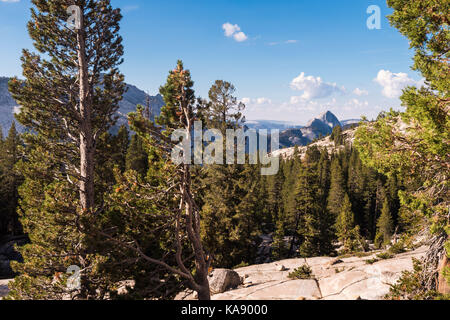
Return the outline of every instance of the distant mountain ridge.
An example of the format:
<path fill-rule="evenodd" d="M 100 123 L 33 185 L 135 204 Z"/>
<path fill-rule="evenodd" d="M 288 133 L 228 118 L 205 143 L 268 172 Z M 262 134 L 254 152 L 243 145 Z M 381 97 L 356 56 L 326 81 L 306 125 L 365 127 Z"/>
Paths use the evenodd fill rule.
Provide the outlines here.
<path fill-rule="evenodd" d="M 294 122 L 265 120 L 250 120 L 245 123 L 246 128 L 259 130 L 264 129 L 270 130 L 275 129 L 280 130 L 280 148 L 289 148 L 296 145 L 301 146 L 305 146 L 321 136 L 326 136 L 332 133 L 333 129 L 337 126 L 345 128 L 359 122 L 357 119 L 346 120 L 341 122 L 332 112 L 326 111 L 309 121 L 306 126 L 302 126 Z M 136 110 L 136 104 L 146 105 L 148 99 L 149 100 L 152 118 L 159 115 L 164 102 L 161 95 L 151 96 L 133 85 L 127 83 L 127 92 L 124 94 L 123 99 L 119 104 L 119 108 L 118 112 L 119 118 L 116 124 L 111 130 L 114 134 L 121 125 L 128 125 L 127 114 Z M 19 107 L 12 97 L 8 90 L 8 84 L 9 78 L 5 77 L 0 77 L 0 124 L 3 130 L 3 134 L 6 135 L 14 118 L 14 113 L 19 111 Z M 19 131 L 23 129 L 20 125 L 16 125 Z"/>
<path fill-rule="evenodd" d="M 119 118 L 115 126 L 112 130 L 114 133 L 122 124 L 127 125 L 127 114 L 136 110 L 136 104 L 146 105 L 148 96 L 149 99 L 151 112 L 152 117 L 159 115 L 164 102 L 162 97 L 159 93 L 155 96 L 150 96 L 146 93 L 133 85 L 127 84 L 127 92 L 124 94 L 123 99 L 119 104 L 119 111 L 118 109 Z M 4 135 L 6 135 L 14 119 L 14 113 L 19 111 L 19 106 L 13 98 L 8 90 L 8 82 L 10 78 L 6 77 L 0 77 L 0 123 Z M 18 130 L 21 131 L 22 129 L 20 125 L 18 125 Z"/>
<path fill-rule="evenodd" d="M 292 147 L 296 145 L 300 146 L 304 146 L 310 143 L 316 139 L 322 136 L 326 136 L 331 134 L 333 130 L 336 126 L 343 126 L 336 116 L 330 111 L 327 111 L 322 113 L 318 116 L 310 120 L 305 127 L 289 129 L 284 131 L 280 133 L 280 148 L 287 148 Z"/>
<path fill-rule="evenodd" d="M 17 111 L 17 104 L 12 97 L 8 90 L 8 84 L 9 78 L 5 77 L 0 77 L 0 125 L 3 130 L 3 134 L 6 135 L 9 129 L 14 118 L 14 111 Z"/>

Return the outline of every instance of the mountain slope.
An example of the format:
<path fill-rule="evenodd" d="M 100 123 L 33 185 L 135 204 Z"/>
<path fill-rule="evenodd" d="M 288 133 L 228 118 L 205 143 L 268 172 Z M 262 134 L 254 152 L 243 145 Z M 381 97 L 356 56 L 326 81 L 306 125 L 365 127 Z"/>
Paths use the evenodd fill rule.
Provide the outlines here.
<path fill-rule="evenodd" d="M 13 115 L 14 111 L 17 111 L 17 104 L 11 96 L 8 90 L 8 84 L 9 78 L 4 77 L 0 77 L 0 125 L 3 130 L 3 134 L 6 135 L 11 125 L 13 119 Z"/>
<path fill-rule="evenodd" d="M 3 130 L 3 134 L 6 135 L 14 118 L 14 112 L 18 112 L 19 108 L 18 105 L 11 96 L 8 90 L 8 84 L 9 78 L 5 77 L 0 77 L 0 124 Z M 119 126 L 123 124 L 127 125 L 127 114 L 136 110 L 136 104 L 146 105 L 148 95 L 143 91 L 132 85 L 127 84 L 127 92 L 124 94 L 123 99 L 119 104 L 119 108 L 118 113 L 120 117 L 115 127 L 111 131 L 116 131 Z M 149 96 L 150 107 L 152 116 L 159 115 L 161 108 L 164 104 L 163 97 L 159 94 L 155 96 Z M 21 130 L 20 125 L 17 130 Z"/>
<path fill-rule="evenodd" d="M 280 148 L 287 148 L 292 147 L 296 145 L 300 146 L 304 146 L 308 144 L 314 140 L 322 136 L 326 136 L 331 134 L 335 126 L 342 126 L 341 122 L 338 119 L 332 112 L 326 111 L 315 118 L 309 121 L 307 125 L 304 127 L 296 129 L 289 129 L 284 131 L 280 133 Z"/>

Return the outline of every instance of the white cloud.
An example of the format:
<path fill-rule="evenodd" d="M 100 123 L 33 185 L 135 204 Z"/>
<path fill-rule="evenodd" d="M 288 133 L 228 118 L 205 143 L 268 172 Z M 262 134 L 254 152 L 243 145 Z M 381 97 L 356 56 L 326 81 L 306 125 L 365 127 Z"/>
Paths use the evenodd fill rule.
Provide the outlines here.
<path fill-rule="evenodd" d="M 246 41 L 248 39 L 247 35 L 246 35 L 242 32 L 238 32 L 233 35 L 233 37 L 236 41 L 241 42 Z"/>
<path fill-rule="evenodd" d="M 225 32 L 225 36 L 230 37 L 235 33 L 235 32 L 240 31 L 240 27 L 237 24 L 233 25 L 229 23 L 224 23 L 222 27 Z"/>
<path fill-rule="evenodd" d="M 15 3 L 21 1 L 19 0 L 0 0 L 0 2 Z"/>
<path fill-rule="evenodd" d="M 232 37 L 238 42 L 242 42 L 247 40 L 248 38 L 248 36 L 243 32 L 242 32 L 240 27 L 238 26 L 240 25 L 234 24 L 234 25 L 228 22 L 222 25 L 222 30 L 223 28 L 226 37 Z"/>
<path fill-rule="evenodd" d="M 304 71 L 300 75 L 292 80 L 290 85 L 293 90 L 303 91 L 303 95 L 299 98 L 306 100 L 316 99 L 328 97 L 334 93 L 344 93 L 346 89 L 342 87 L 338 87 L 336 83 L 327 83 L 323 81 L 320 77 L 309 76 L 305 76 Z"/>
<path fill-rule="evenodd" d="M 368 91 L 363 89 L 357 88 L 352 92 L 356 95 L 359 96 L 366 96 L 370 93 Z"/>
<path fill-rule="evenodd" d="M 397 98 L 402 94 L 402 90 L 408 86 L 421 86 L 423 83 L 423 81 L 416 81 L 408 77 L 407 73 L 393 73 L 388 70 L 380 70 L 377 76 L 374 80 L 378 84 L 383 87 L 382 93 L 385 97 L 392 98 Z"/>

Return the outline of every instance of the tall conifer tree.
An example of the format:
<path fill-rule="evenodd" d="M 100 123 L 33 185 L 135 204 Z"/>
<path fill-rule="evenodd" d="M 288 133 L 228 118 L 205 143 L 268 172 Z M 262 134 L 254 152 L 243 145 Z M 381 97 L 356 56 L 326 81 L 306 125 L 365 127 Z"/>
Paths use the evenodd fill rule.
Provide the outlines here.
<path fill-rule="evenodd" d="M 15 267 L 22 275 L 13 282 L 11 295 L 15 298 L 48 298 L 59 299 L 69 294 L 83 299 L 97 297 L 97 292 L 93 284 L 94 266 L 99 259 L 89 243 L 91 220 L 100 204 L 95 192 L 95 172 L 96 144 L 99 138 L 115 121 L 115 113 L 124 91 L 123 77 L 117 70 L 122 61 L 123 49 L 119 33 L 120 10 L 112 8 L 109 0 L 79 0 L 71 2 L 79 8 L 68 14 L 68 2 L 60 0 L 33 0 L 28 30 L 37 53 L 24 49 L 22 59 L 24 81 L 15 78 L 10 81 L 10 90 L 14 98 L 21 106 L 21 111 L 16 117 L 25 127 L 36 134 L 25 134 L 24 139 L 29 151 L 28 161 L 21 164 L 26 177 L 25 185 L 21 189 L 22 222 L 26 231 L 30 236 L 32 243 L 20 250 L 26 262 Z M 65 287 L 64 275 L 69 265 L 77 265 L 81 270 L 81 289 Z M 76 27 L 70 30 L 66 23 L 73 12 L 76 16 Z"/>

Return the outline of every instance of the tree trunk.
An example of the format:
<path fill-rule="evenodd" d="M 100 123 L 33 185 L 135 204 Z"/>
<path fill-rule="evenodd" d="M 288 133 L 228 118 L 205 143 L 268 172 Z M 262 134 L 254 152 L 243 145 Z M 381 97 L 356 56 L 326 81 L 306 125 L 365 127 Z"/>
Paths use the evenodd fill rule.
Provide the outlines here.
<path fill-rule="evenodd" d="M 88 74 L 88 67 L 86 58 L 84 26 L 83 15 L 81 15 L 81 19 L 80 28 L 77 33 L 79 77 L 79 100 L 80 98 L 79 107 L 81 121 L 80 126 L 80 144 L 79 148 L 80 156 L 80 181 L 79 185 L 80 189 L 80 201 L 83 211 L 90 211 L 94 205 L 94 141 L 91 115 L 92 117 L 92 100 Z"/>
<path fill-rule="evenodd" d="M 80 143 L 79 147 L 80 163 L 79 195 L 80 199 L 80 203 L 83 213 L 81 214 L 88 214 L 92 212 L 94 205 L 94 140 L 92 124 L 92 101 L 91 90 L 89 80 L 89 73 L 88 62 L 86 59 L 86 39 L 84 27 L 84 18 L 82 13 L 81 15 L 80 28 L 77 32 L 77 43 L 79 90 L 79 104 L 80 124 L 79 129 Z M 79 295 L 80 299 L 88 299 L 94 290 L 90 285 L 87 275 L 83 272 L 81 275 L 81 290 Z M 84 253 L 80 258 L 80 265 L 81 269 L 85 269 L 89 263 L 84 255 L 89 252 L 89 248 L 85 246 Z M 81 232 L 85 232 L 86 230 L 84 225 L 81 225 Z"/>
<path fill-rule="evenodd" d="M 209 283 L 205 284 L 207 285 L 202 285 L 202 289 L 198 291 L 198 300 L 202 301 L 206 301 L 211 300 L 210 290 L 209 285 Z"/>
<path fill-rule="evenodd" d="M 442 294 L 450 294 L 450 286 L 446 279 L 445 278 L 442 273 L 446 267 L 450 267 L 450 262 L 446 254 L 446 252 L 444 249 L 444 255 L 440 263 L 438 268 L 439 272 L 438 281 L 437 286 L 438 284 L 438 292 Z M 450 241 L 450 238 L 446 239 Z"/>

